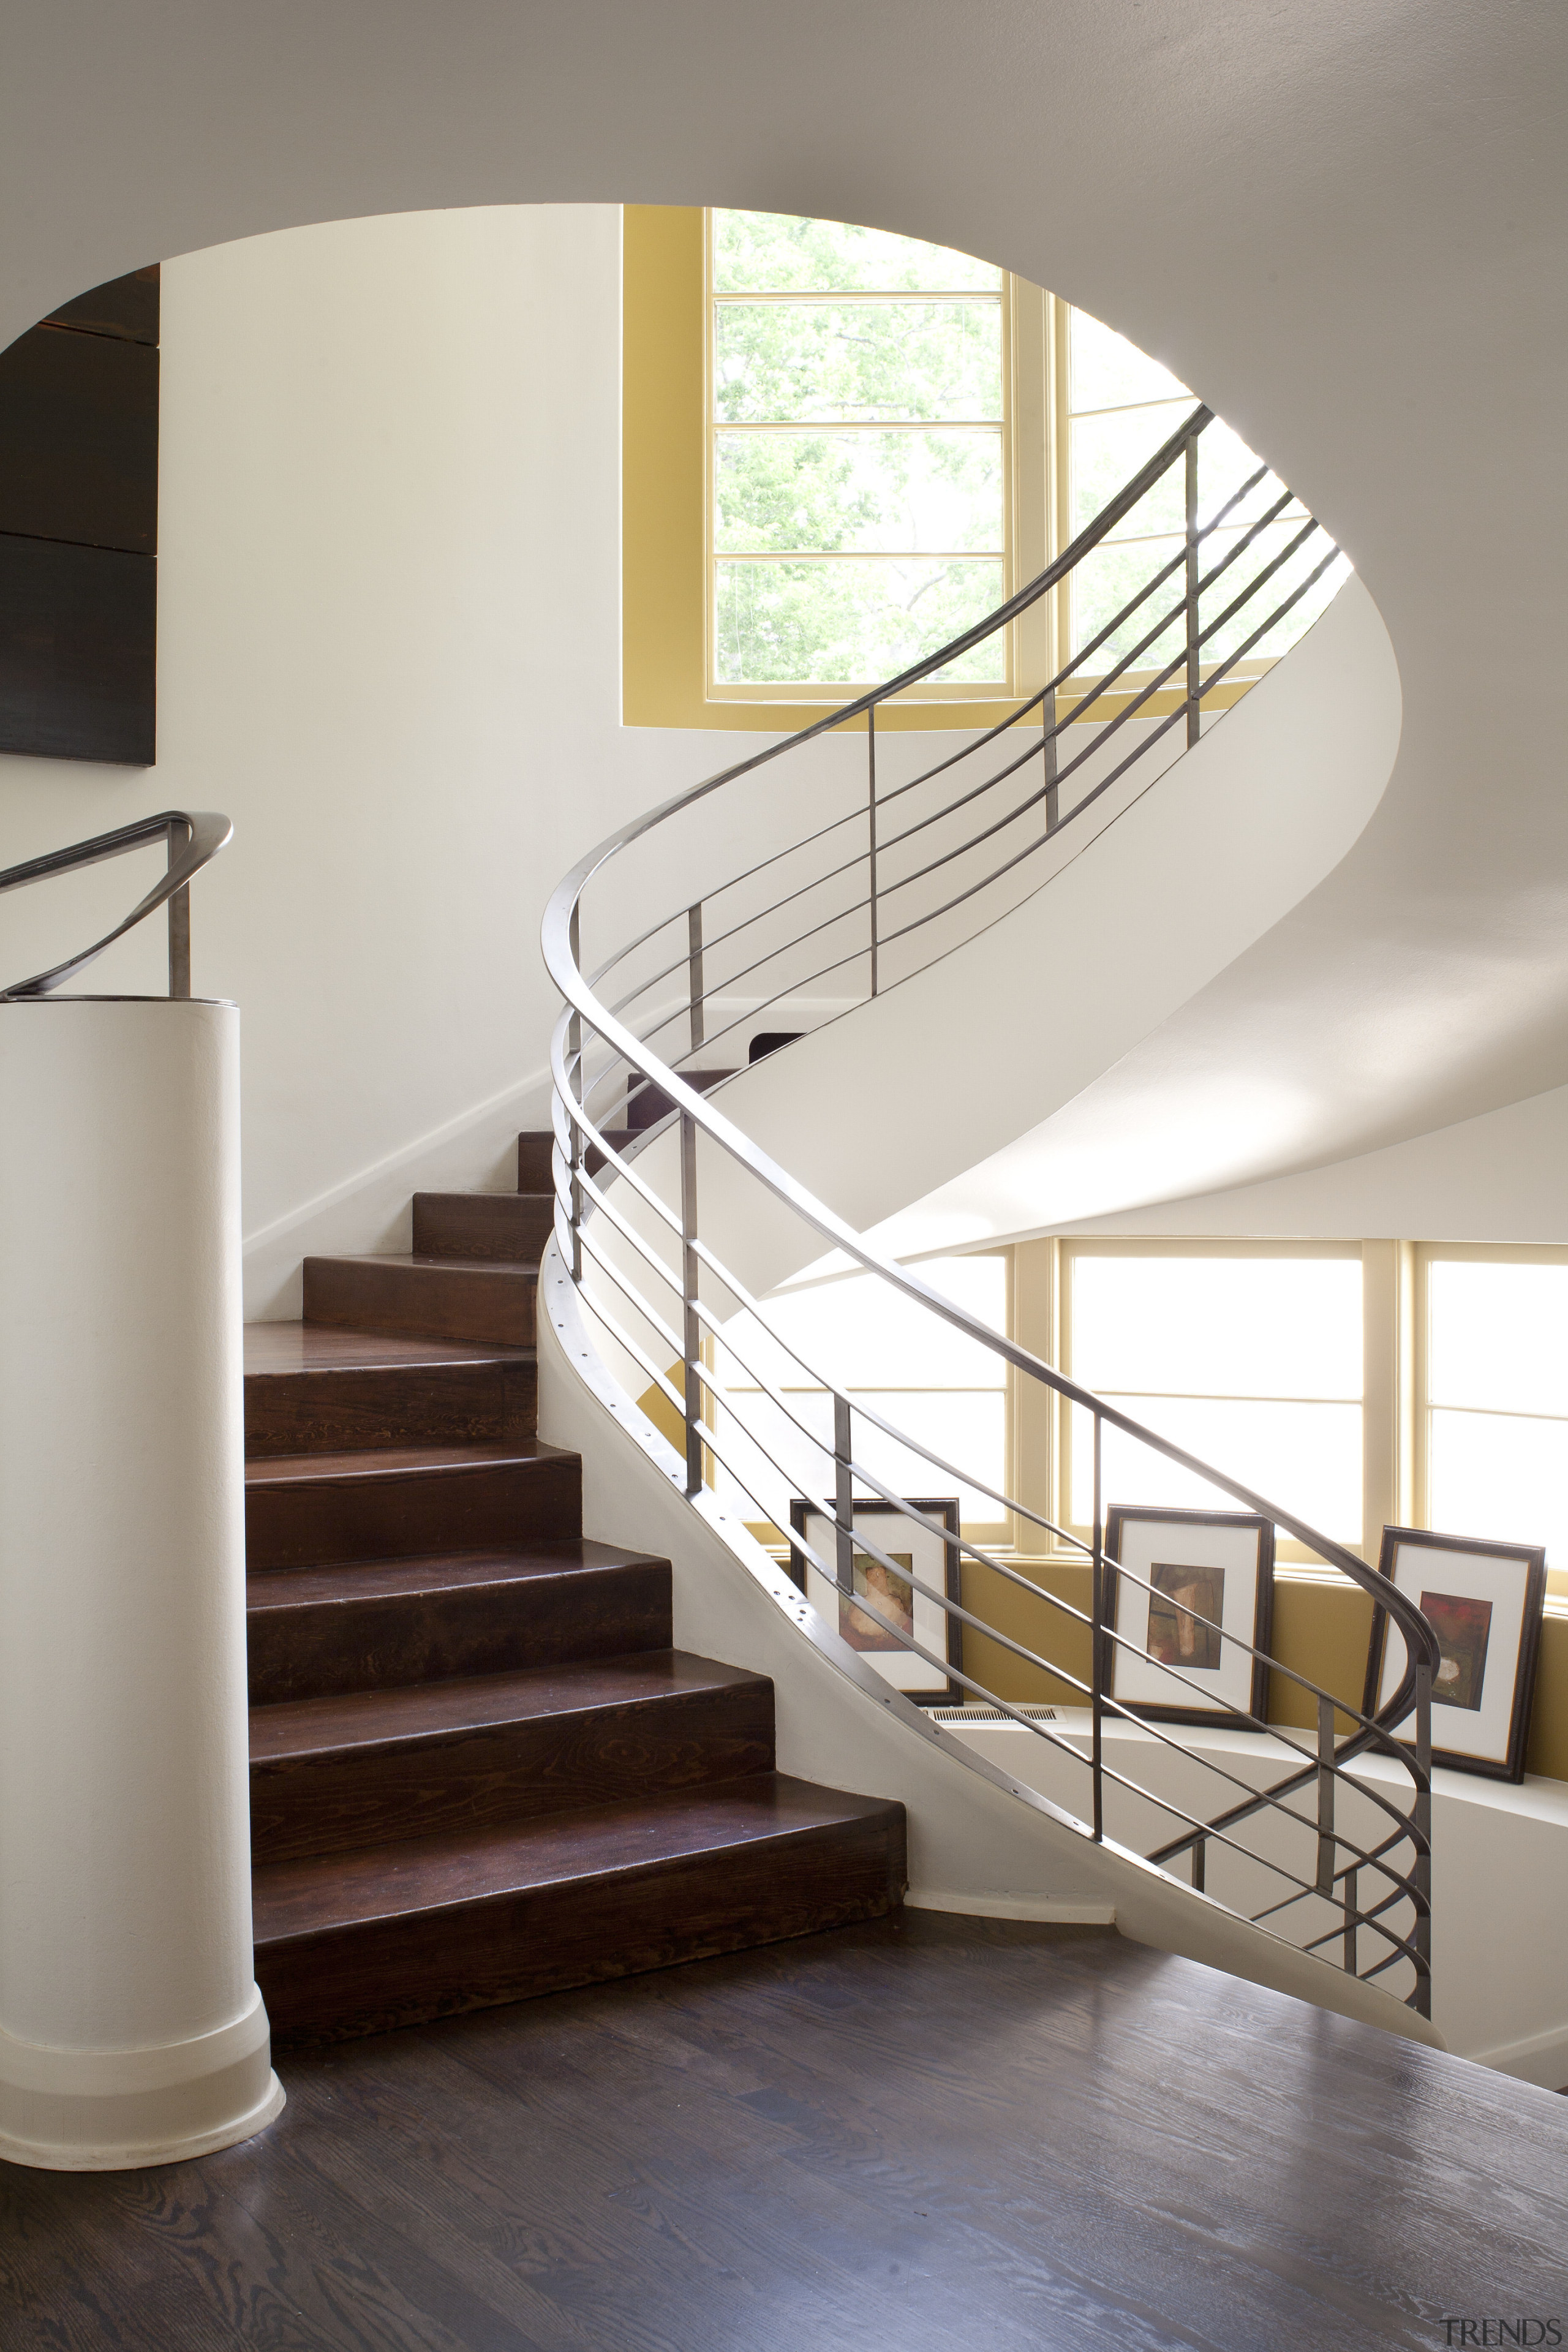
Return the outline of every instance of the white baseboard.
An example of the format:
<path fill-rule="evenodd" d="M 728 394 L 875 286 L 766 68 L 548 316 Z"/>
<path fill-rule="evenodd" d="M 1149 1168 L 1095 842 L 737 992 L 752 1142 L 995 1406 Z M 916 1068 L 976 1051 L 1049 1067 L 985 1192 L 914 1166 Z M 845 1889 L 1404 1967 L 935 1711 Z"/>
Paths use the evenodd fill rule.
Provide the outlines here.
<path fill-rule="evenodd" d="M 1458 2053 L 1478 2063 L 1554 2092 L 1568 2086 L 1568 2025 L 1482 2051 Z"/>
<path fill-rule="evenodd" d="M 904 1896 L 907 1907 L 963 1916 L 1041 1923 L 1110 1927 L 1115 1925 L 1115 1905 L 1105 1901 L 1060 1899 L 1013 1894 L 978 1894 L 911 1887 Z"/>

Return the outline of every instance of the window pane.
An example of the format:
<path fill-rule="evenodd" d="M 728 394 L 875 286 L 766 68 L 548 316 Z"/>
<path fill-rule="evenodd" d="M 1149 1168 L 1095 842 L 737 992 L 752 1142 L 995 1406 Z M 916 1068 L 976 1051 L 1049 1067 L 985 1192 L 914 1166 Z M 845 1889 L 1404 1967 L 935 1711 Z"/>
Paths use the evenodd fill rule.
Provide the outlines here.
<path fill-rule="evenodd" d="M 1261 461 L 1222 420 L 1215 418 L 1199 438 L 1199 523 L 1206 523 L 1258 471 Z M 1266 472 L 1263 478 L 1229 514 L 1226 520 L 1242 526 L 1257 520 L 1283 493 L 1285 487 L 1272 472 Z M 1304 517 L 1306 511 L 1299 499 L 1293 499 L 1281 518 Z"/>
<path fill-rule="evenodd" d="M 1107 1401 L 1342 1543 L 1359 1544 L 1362 1531 L 1362 1412 L 1356 1405 L 1214 1402 L 1120 1394 Z M 1230 1509 L 1245 1507 L 1217 1488 L 1167 1462 L 1151 1448 L 1107 1426 L 1102 1454 L 1102 1497 L 1106 1508 L 1115 1504 Z M 1092 1426 L 1089 1413 L 1075 1409 L 1070 1452 L 1072 1524 L 1087 1526 L 1092 1515 Z"/>
<path fill-rule="evenodd" d="M 884 680 L 916 663 L 996 607 L 1004 599 L 1003 566 L 998 561 L 826 560 L 810 562 L 721 561 L 716 567 L 715 669 L 721 682 L 817 682 L 869 684 Z M 943 682 L 1000 682 L 1005 676 L 1005 648 L 999 633 L 938 673 Z"/>
<path fill-rule="evenodd" d="M 715 308 L 714 413 L 725 422 L 939 420 L 1000 421 L 1002 411 L 1000 303 L 984 300 L 943 304 L 721 303 Z"/>
<path fill-rule="evenodd" d="M 1313 532 L 1265 580 L 1267 568 L 1288 549 L 1303 524 L 1284 520 L 1262 529 L 1199 596 L 1204 635 L 1201 657 L 1205 666 L 1225 660 L 1247 645 L 1248 659 L 1278 656 L 1296 642 L 1331 599 L 1350 569 L 1342 557 L 1336 557 L 1311 586 L 1283 612 L 1279 609 L 1331 551 L 1331 542 L 1323 531 Z M 1240 546 L 1247 534 L 1221 526 L 1204 541 L 1203 569 L 1206 574 Z M 1238 597 L 1246 599 L 1228 621 L 1219 619 Z M 1254 645 L 1247 643 L 1260 628 L 1264 632 Z"/>
<path fill-rule="evenodd" d="M 1002 271 L 969 255 L 871 228 L 815 218 L 714 209 L 712 215 L 715 288 L 721 291 L 985 289 L 1000 288 Z"/>
<path fill-rule="evenodd" d="M 1095 319 L 1075 309 L 1070 313 L 1070 406 L 1073 413 L 1178 396 L 1190 404 L 1191 395 L 1163 365 Z"/>
<path fill-rule="evenodd" d="M 1568 1415 L 1568 1265 L 1435 1260 L 1430 1265 L 1428 1391 L 1431 1402 Z"/>
<path fill-rule="evenodd" d="M 1181 403 L 1074 419 L 1071 427 L 1072 528 L 1075 534 L 1093 520 L 1124 483 L 1171 437 L 1190 410 Z M 1184 467 L 1179 458 L 1133 510 L 1116 527 L 1119 537 L 1185 529 Z"/>
<path fill-rule="evenodd" d="M 1074 649 L 1088 646 L 1173 557 L 1184 553 L 1184 539 L 1165 538 L 1124 544 L 1111 539 L 1090 552 L 1073 572 L 1071 583 Z M 1172 615 L 1152 643 L 1137 655 L 1138 670 L 1162 667 L 1181 654 L 1185 643 L 1184 564 L 1139 604 L 1095 653 L 1089 671 L 1101 674 L 1124 657 L 1131 656 L 1163 616 Z"/>
<path fill-rule="evenodd" d="M 1545 1545 L 1552 1566 L 1568 1565 L 1568 1423 L 1559 1421 L 1515 1419 L 1499 1414 L 1437 1410 L 1429 1416 L 1428 1517 L 1433 1528 L 1441 1532 Z"/>
<path fill-rule="evenodd" d="M 960 1392 L 945 1394 L 922 1393 L 864 1394 L 863 1402 L 931 1452 L 1001 1492 L 1005 1492 L 1005 1405 L 1003 1392 Z M 983 1492 L 937 1469 L 923 1454 L 890 1440 L 857 1417 L 851 1422 L 854 1455 L 898 1495 L 937 1497 L 958 1493 L 961 1522 L 994 1522 L 1005 1517 L 1002 1506 Z"/>
<path fill-rule="evenodd" d="M 913 431 L 847 435 L 720 434 L 716 440 L 715 545 L 721 550 L 984 551 L 1001 554 L 1003 543 L 1003 467 L 1000 432 Z"/>
<path fill-rule="evenodd" d="M 768 1302 L 767 1317 L 784 1340 L 795 1346 L 820 1376 L 843 1387 L 967 1388 L 1002 1385 L 1005 1376 L 1002 1359 L 868 1275 L 784 1294 Z M 987 1255 L 930 1261 L 911 1269 L 920 1279 L 997 1332 L 1005 1331 L 1006 1263 L 1000 1255 Z M 771 1358 L 768 1377 L 777 1382 L 803 1379 L 783 1349 Z M 751 1318 L 743 1317 L 732 1328 L 754 1330 Z"/>
<path fill-rule="evenodd" d="M 1363 1387 L 1362 1266 L 1359 1258 L 1096 1255 L 1073 1251 L 1071 1265 L 1072 1377 L 1091 1390 L 1250 1397 L 1361 1398 Z"/>

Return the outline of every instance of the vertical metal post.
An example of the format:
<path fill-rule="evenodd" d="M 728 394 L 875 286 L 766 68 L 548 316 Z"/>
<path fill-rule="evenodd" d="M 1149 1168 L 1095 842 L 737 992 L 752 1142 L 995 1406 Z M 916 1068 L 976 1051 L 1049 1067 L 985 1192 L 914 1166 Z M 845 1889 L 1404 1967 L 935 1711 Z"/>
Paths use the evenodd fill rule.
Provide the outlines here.
<path fill-rule="evenodd" d="M 688 908 L 689 1023 L 690 1048 L 694 1054 L 701 1047 L 704 1036 L 703 1017 L 704 994 L 702 921 L 701 900 Z"/>
<path fill-rule="evenodd" d="M 1104 1680 L 1104 1560 L 1102 1544 L 1101 1416 L 1096 1412 L 1093 1422 L 1093 1523 L 1091 1673 L 1091 1738 L 1092 1832 L 1096 1843 L 1103 1839 L 1103 1714 L 1102 1698 Z"/>
<path fill-rule="evenodd" d="M 1205 1891 L 1206 1872 L 1206 1838 L 1200 1837 L 1195 1840 L 1192 1851 L 1192 1869 L 1191 1883 L 1194 1891 Z"/>
<path fill-rule="evenodd" d="M 699 1264 L 695 1245 L 697 1235 L 697 1133 L 695 1121 L 683 1111 L 680 1116 L 680 1165 L 684 1382 L 687 1496 L 695 1496 L 702 1486 L 700 1340 L 698 1298 Z"/>
<path fill-rule="evenodd" d="M 1425 1659 L 1416 1667 L 1415 1732 L 1415 1759 L 1419 1779 L 1412 1807 L 1412 1824 L 1416 1846 L 1410 1873 L 1415 1910 L 1411 1939 L 1418 1958 L 1417 1979 L 1409 2003 L 1422 2017 L 1431 2016 L 1431 1670 Z"/>
<path fill-rule="evenodd" d="M 1334 1705 L 1327 1696 L 1318 1696 L 1318 1755 L 1317 1796 L 1318 1830 L 1316 1892 L 1331 1899 L 1334 1881 L 1335 1852 L 1334 1824 L 1335 1780 Z"/>
<path fill-rule="evenodd" d="M 878 890 L 878 845 L 875 709 L 873 704 L 867 711 L 868 800 L 868 877 L 870 993 L 873 998 L 878 995 L 879 981 L 879 957 Z"/>
<path fill-rule="evenodd" d="M 1189 436 L 1185 447 L 1185 495 L 1186 679 L 1186 740 L 1189 747 L 1198 742 L 1201 724 L 1199 631 L 1198 444 L 1196 436 Z"/>
<path fill-rule="evenodd" d="M 851 1409 L 847 1400 L 836 1392 L 834 1400 L 834 1427 L 836 1562 L 839 1590 L 847 1596 L 853 1597 L 853 1526 Z"/>
<path fill-rule="evenodd" d="M 573 1116 L 570 1102 L 567 1107 L 570 1180 L 569 1212 L 572 1244 L 572 1277 L 574 1285 L 581 1286 L 583 1273 L 581 1231 L 583 1210 L 583 1131 L 578 1118 Z M 570 1081 L 575 1087 L 578 1105 L 585 1104 L 586 1091 L 584 1076 L 582 1020 L 574 1007 L 568 1023 L 568 1066 Z M 574 969 L 581 971 L 579 911 L 574 903 L 569 922 L 569 942 Z"/>
<path fill-rule="evenodd" d="M 1358 1870 L 1352 1866 L 1347 1871 L 1344 1883 L 1343 1911 L 1344 1917 L 1342 1958 L 1345 1972 L 1353 1977 L 1359 1973 L 1357 1946 L 1358 1906 Z"/>
<path fill-rule="evenodd" d="M 1042 702 L 1043 757 L 1047 831 L 1047 836 L 1057 829 L 1059 820 L 1058 775 L 1058 762 L 1057 694 L 1053 688 Z"/>
<path fill-rule="evenodd" d="M 191 992 L 190 898 L 188 884 L 173 894 L 167 902 L 169 992 L 171 999 L 189 999 Z M 190 838 L 188 827 L 172 824 L 167 830 L 167 866 L 171 871 Z"/>

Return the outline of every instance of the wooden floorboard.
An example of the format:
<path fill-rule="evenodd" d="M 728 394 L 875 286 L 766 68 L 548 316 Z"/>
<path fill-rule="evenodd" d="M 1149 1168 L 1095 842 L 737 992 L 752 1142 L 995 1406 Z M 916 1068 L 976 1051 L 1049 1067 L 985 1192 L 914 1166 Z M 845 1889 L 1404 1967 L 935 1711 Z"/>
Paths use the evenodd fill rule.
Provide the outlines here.
<path fill-rule="evenodd" d="M 1116 2347 L 1226 2352 L 1444 2346 L 1446 2318 L 1556 2318 L 1568 2336 L 1568 2102 L 1106 1934 L 911 1915 L 280 2060 L 290 2104 L 262 2138 L 195 2163 L 132 2175 L 55 2175 L 0 2167 L 0 2343 L 7 2352 L 262 2347 L 274 2352 L 945 2352 Z"/>

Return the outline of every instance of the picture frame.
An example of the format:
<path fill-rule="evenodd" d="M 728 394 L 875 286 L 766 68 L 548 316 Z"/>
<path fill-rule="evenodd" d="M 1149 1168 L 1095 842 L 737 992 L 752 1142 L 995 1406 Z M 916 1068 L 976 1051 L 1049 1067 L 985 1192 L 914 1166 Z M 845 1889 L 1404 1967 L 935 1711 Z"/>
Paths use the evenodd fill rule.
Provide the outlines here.
<path fill-rule="evenodd" d="M 792 1542 L 789 1565 L 791 1580 L 825 1619 L 894 1686 L 919 1705 L 952 1704 L 963 1698 L 963 1687 L 952 1675 L 937 1675 L 926 1661 L 885 1633 Z M 958 1498 L 909 1498 L 909 1508 L 940 1523 L 943 1535 L 921 1528 L 893 1502 L 858 1496 L 852 1505 L 853 1528 L 865 1530 L 889 1559 L 907 1561 L 912 1575 L 954 1601 L 961 1601 Z M 904 1586 L 903 1607 L 888 1572 L 866 1553 L 856 1553 L 857 1587 L 864 1580 L 881 1613 L 900 1615 L 925 1648 L 945 1660 L 951 1669 L 962 1671 L 962 1624 L 935 1602 Z M 790 1503 L 791 1533 L 807 1541 L 821 1559 L 834 1559 L 838 1534 L 833 1518 L 796 1496 Z"/>
<path fill-rule="evenodd" d="M 1268 1701 L 1268 1662 L 1222 1639 L 1226 1633 L 1267 1654 L 1272 1633 L 1274 1524 L 1263 1515 L 1115 1505 L 1107 1513 L 1105 1549 L 1110 1567 L 1104 1620 L 1122 1640 L 1110 1643 L 1109 1694 L 1121 1705 L 1145 1719 L 1198 1726 L 1226 1718 L 1237 1708 L 1263 1722 Z M 1208 1703 L 1170 1667 L 1214 1696 Z M 1131 1571 L 1155 1590 L 1133 1583 L 1121 1570 Z"/>
<path fill-rule="evenodd" d="M 1444 1648 L 1444 1661 L 1432 1693 L 1433 1764 L 1515 1783 L 1522 1781 L 1546 1589 L 1545 1547 L 1384 1527 L 1377 1568 L 1427 1614 Z M 1370 1717 L 1392 1696 L 1405 1671 L 1406 1654 L 1403 1638 L 1381 1606 L 1373 1611 L 1363 1712 Z M 1409 1740 L 1412 1718 L 1407 1717 L 1394 1736 Z"/>

